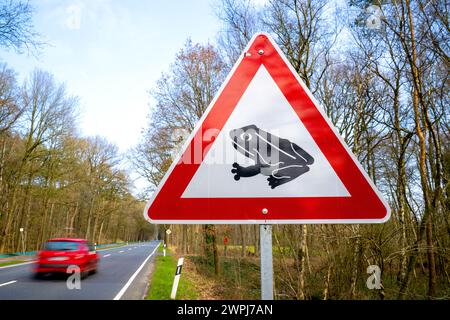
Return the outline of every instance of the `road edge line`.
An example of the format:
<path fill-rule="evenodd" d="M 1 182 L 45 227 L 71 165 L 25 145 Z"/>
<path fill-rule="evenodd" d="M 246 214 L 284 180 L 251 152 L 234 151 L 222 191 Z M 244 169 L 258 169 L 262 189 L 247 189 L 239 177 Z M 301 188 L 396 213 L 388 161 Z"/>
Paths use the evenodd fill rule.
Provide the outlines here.
<path fill-rule="evenodd" d="M 124 286 L 117 294 L 113 299 L 114 300 L 120 300 L 123 295 L 134 280 L 139 273 L 143 268 L 149 259 L 151 258 L 158 248 L 160 246 L 161 242 L 158 243 L 158 244 L 152 252 L 144 261 L 140 266 L 130 278 Z"/>

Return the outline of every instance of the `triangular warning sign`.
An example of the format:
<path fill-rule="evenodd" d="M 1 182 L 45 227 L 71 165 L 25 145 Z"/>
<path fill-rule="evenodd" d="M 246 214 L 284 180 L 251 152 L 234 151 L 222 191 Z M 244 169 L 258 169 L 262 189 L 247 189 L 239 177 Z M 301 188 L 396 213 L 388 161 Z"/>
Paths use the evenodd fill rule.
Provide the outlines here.
<path fill-rule="evenodd" d="M 369 223 L 386 221 L 390 215 L 390 209 L 372 182 L 326 116 L 308 89 L 303 83 L 276 44 L 265 34 L 257 34 L 253 38 L 183 147 L 182 151 L 169 169 L 144 211 L 145 218 L 153 223 L 326 223 Z"/>

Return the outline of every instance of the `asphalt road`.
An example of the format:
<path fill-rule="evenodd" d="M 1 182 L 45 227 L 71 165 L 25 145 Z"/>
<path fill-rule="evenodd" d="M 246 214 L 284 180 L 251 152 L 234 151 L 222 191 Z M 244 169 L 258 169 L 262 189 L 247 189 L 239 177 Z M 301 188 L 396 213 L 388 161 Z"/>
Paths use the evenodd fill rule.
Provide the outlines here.
<path fill-rule="evenodd" d="M 143 243 L 132 244 L 116 248 L 98 251 L 100 258 L 97 273 L 89 276 L 81 281 L 81 289 L 68 289 L 67 282 L 67 276 L 52 276 L 41 279 L 34 279 L 32 269 L 33 264 L 29 263 L 4 267 L 0 267 L 0 300 L 17 299 L 36 299 L 40 300 L 49 299 L 70 300 L 75 299 L 86 300 L 138 299 L 142 297 L 142 292 L 147 280 L 149 269 L 149 264 L 156 254 L 156 249 L 159 243 L 157 240 Z"/>

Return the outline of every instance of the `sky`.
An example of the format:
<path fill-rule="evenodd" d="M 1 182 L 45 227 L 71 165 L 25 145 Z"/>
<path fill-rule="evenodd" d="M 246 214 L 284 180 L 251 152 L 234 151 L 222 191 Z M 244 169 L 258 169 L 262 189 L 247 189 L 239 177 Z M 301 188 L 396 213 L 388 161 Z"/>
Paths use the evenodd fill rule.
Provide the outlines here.
<path fill-rule="evenodd" d="M 35 7 L 34 22 L 35 29 L 46 43 L 38 56 L 17 53 L 0 49 L 0 58 L 16 71 L 21 81 L 37 67 L 53 74 L 58 82 L 64 82 L 69 93 L 79 97 L 81 114 L 80 129 L 83 136 L 101 135 L 117 145 L 121 153 L 125 153 L 139 141 L 142 130 L 146 125 L 151 100 L 148 91 L 154 87 L 156 81 L 174 60 L 176 53 L 181 49 L 188 38 L 201 43 L 214 42 L 221 25 L 215 14 L 214 0 L 165 1 L 147 0 L 33 0 L 29 2 Z M 136 187 L 142 186 L 142 181 L 137 181 Z"/>

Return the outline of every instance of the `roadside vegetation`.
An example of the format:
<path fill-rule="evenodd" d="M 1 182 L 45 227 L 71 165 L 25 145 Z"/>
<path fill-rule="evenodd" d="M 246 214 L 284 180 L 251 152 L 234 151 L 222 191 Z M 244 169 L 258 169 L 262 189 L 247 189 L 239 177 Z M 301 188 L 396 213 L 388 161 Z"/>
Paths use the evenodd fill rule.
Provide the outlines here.
<path fill-rule="evenodd" d="M 195 284 L 196 290 L 200 299 L 240 300 L 242 299 L 259 300 L 261 296 L 260 293 L 260 270 L 259 259 L 255 258 L 242 258 L 238 256 L 229 256 L 220 258 L 220 267 L 221 273 L 217 276 L 215 273 L 215 268 L 203 255 L 187 255 L 185 258 L 186 263 L 185 277 Z"/>
<path fill-rule="evenodd" d="M 146 298 L 148 300 L 170 300 L 170 296 L 174 279 L 175 272 L 177 268 L 177 258 L 173 255 L 171 251 L 167 251 L 165 258 L 162 253 L 162 246 L 160 246 L 158 250 L 158 255 L 155 260 L 155 269 L 151 276 L 151 280 Z M 182 271 L 176 297 L 177 300 L 192 300 L 197 299 L 197 293 L 193 284 L 186 277 L 184 273 L 184 268 Z"/>
<path fill-rule="evenodd" d="M 6 261 L 0 262 L 0 267 L 12 265 L 18 264 L 26 262 L 27 262 L 29 261 L 21 260 L 9 260 L 11 261 Z"/>

